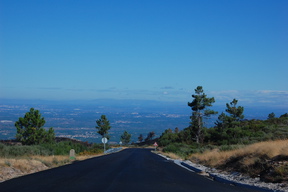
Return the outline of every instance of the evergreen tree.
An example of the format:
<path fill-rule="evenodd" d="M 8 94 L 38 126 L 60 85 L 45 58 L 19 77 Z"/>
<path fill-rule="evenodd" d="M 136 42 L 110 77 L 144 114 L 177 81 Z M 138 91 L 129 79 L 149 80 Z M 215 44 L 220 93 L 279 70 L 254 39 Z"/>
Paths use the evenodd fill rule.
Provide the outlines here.
<path fill-rule="evenodd" d="M 268 119 L 272 119 L 276 117 L 274 112 L 273 112 L 268 115 Z"/>
<path fill-rule="evenodd" d="M 232 102 L 229 103 L 231 104 L 226 103 L 226 108 L 227 106 L 226 112 L 231 115 L 225 118 L 227 119 L 229 125 L 227 125 L 231 128 L 232 128 L 236 127 L 239 123 L 240 120 L 244 119 L 244 114 L 243 116 L 244 108 L 245 107 L 239 106 L 237 107 L 238 100 L 237 100 L 234 98 Z"/>
<path fill-rule="evenodd" d="M 131 135 L 132 134 L 130 134 L 125 130 L 123 134 L 121 136 L 121 140 L 124 145 L 126 145 L 130 143 Z"/>
<path fill-rule="evenodd" d="M 110 124 L 109 120 L 107 119 L 105 115 L 101 115 L 101 118 L 97 120 L 96 121 L 96 125 L 97 123 L 96 129 L 98 129 L 97 133 L 101 135 L 103 139 L 105 136 L 109 141 L 110 136 L 108 134 L 108 129 L 109 131 L 111 127 Z"/>
<path fill-rule="evenodd" d="M 214 97 L 208 98 L 206 94 L 204 92 L 202 86 L 198 86 L 195 90 L 195 95 L 192 95 L 193 99 L 194 98 L 192 102 L 188 102 L 188 106 L 191 107 L 192 111 L 192 116 L 190 117 L 191 121 L 190 129 L 192 134 L 192 138 L 194 138 L 197 143 L 203 142 L 204 138 L 203 129 L 203 118 L 205 117 L 209 117 L 210 115 L 217 114 L 217 112 L 209 109 L 207 108 L 212 106 L 212 105 L 215 101 Z"/>
<path fill-rule="evenodd" d="M 149 141 L 152 140 L 155 135 L 155 132 L 153 131 L 151 132 L 149 132 L 145 140 L 145 141 Z"/>
<path fill-rule="evenodd" d="M 179 133 L 179 128 L 177 126 L 174 131 L 175 133 Z"/>
<path fill-rule="evenodd" d="M 215 124 L 216 126 L 216 131 L 217 132 L 213 133 L 213 139 L 217 142 L 225 140 L 229 143 L 230 142 L 234 139 L 234 140 L 239 137 L 243 133 L 241 128 L 240 126 L 240 122 L 244 117 L 243 113 L 244 111 L 244 107 L 240 106 L 237 107 L 238 100 L 234 99 L 233 98 L 233 102 L 227 103 L 226 104 L 227 109 L 225 111 L 229 114 L 225 114 L 223 111 L 218 117 L 218 119 Z"/>
<path fill-rule="evenodd" d="M 281 114 L 280 118 L 284 118 L 288 117 L 288 113 L 286 113 L 282 115 Z"/>
<path fill-rule="evenodd" d="M 44 117 L 41 117 L 39 110 L 34 110 L 34 108 L 31 108 L 30 111 L 25 114 L 24 118 L 20 117 L 19 120 L 15 122 L 15 126 L 17 130 L 16 137 L 17 140 L 21 142 L 25 145 L 31 145 L 43 143 L 54 142 L 55 140 L 55 135 L 54 130 L 52 127 L 47 131 L 42 127 L 45 125 L 45 121 Z"/>
<path fill-rule="evenodd" d="M 228 103 L 226 103 L 226 105 L 227 109 L 225 111 L 229 114 L 227 115 L 223 112 L 218 116 L 218 120 L 215 123 L 219 131 L 223 132 L 224 130 L 228 128 L 232 128 L 236 127 L 239 123 L 244 117 L 243 113 L 244 111 L 244 107 L 240 106 L 237 107 L 238 100 L 234 99 L 233 100 L 230 104 Z"/>
<path fill-rule="evenodd" d="M 144 139 L 142 134 L 140 134 L 138 138 L 138 141 L 140 142 L 144 141 L 142 140 Z"/>

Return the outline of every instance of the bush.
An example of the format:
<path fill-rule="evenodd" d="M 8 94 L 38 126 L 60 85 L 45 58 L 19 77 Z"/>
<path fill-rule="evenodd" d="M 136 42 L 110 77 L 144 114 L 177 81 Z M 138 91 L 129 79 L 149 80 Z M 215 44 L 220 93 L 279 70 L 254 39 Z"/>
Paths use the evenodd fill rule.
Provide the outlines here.
<path fill-rule="evenodd" d="M 84 152 L 79 153 L 79 155 L 92 155 L 99 154 L 103 153 L 103 145 L 99 144 L 95 144 L 90 148 L 89 149 L 82 151 Z"/>
<path fill-rule="evenodd" d="M 179 147 L 174 144 L 171 144 L 167 145 L 167 146 L 163 148 L 163 152 L 168 152 L 177 153 L 179 151 Z"/>
<path fill-rule="evenodd" d="M 180 140 L 179 139 L 178 133 L 173 133 L 171 129 L 167 129 L 169 130 L 165 130 L 165 132 L 163 133 L 159 139 L 159 145 L 162 146 L 166 146 L 172 143 L 174 143 Z"/>
<path fill-rule="evenodd" d="M 25 146 L 7 146 L 3 144 L 0 144 L 0 157 L 4 157 L 8 158 L 24 156 L 39 155 L 45 156 L 47 155 L 51 155 L 50 151 L 41 146 L 37 145 Z"/>
<path fill-rule="evenodd" d="M 174 153 L 184 158 L 186 158 L 189 154 L 193 153 L 198 152 L 198 145 L 196 143 L 193 145 L 189 145 L 181 143 L 174 143 L 170 144 L 163 148 L 163 152 L 169 152 Z"/>
<path fill-rule="evenodd" d="M 245 145 L 223 145 L 219 147 L 219 150 L 222 151 L 227 151 L 239 149 L 245 147 Z"/>
<path fill-rule="evenodd" d="M 3 149 L 4 151 L 5 145 L 3 143 L 0 143 L 0 154 Z"/>
<path fill-rule="evenodd" d="M 8 146 L 4 144 L 0 143 L 0 157 L 12 157 L 29 156 L 38 155 L 42 156 L 57 155 L 69 155 L 70 149 L 74 149 L 77 154 L 89 149 L 87 145 L 70 141 L 61 141 L 63 142 L 55 143 L 48 143 L 37 145 L 32 145 L 12 146 Z"/>
<path fill-rule="evenodd" d="M 78 154 L 88 149 L 88 146 L 81 143 L 78 143 L 70 141 L 62 141 L 58 143 L 51 143 L 41 144 L 41 146 L 48 150 L 51 154 L 56 155 L 69 155 L 70 150 L 73 149 L 74 149 L 76 154 Z"/>

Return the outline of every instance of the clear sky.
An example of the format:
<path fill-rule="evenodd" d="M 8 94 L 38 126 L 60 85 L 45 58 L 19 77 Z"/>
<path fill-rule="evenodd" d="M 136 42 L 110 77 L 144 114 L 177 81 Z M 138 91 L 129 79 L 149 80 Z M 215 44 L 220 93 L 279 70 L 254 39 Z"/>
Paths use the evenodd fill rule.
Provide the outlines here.
<path fill-rule="evenodd" d="M 93 0 L 0 0 L 0 98 L 12 98 L 60 100 L 81 99 L 86 100 L 104 98 L 127 99 L 142 99 L 170 101 L 190 101 L 195 88 L 199 85 L 203 86 L 205 93 L 209 96 L 214 96 L 216 101 L 229 102 L 234 98 L 242 102 L 288 106 L 288 0 L 194 0 L 107 0 L 103 1 Z"/>

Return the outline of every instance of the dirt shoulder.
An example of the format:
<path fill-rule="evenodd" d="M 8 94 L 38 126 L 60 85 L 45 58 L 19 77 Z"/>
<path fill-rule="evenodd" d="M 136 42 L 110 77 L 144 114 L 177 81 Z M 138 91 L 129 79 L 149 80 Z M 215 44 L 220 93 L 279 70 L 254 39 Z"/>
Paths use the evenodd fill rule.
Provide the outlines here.
<path fill-rule="evenodd" d="M 258 187 L 262 189 L 265 189 L 273 191 L 277 191 L 281 192 L 288 191 L 288 183 L 286 182 L 278 183 L 274 183 L 261 181 L 259 177 L 255 177 L 253 178 L 245 174 L 238 172 L 233 171 L 230 167 L 221 167 L 224 169 L 218 169 L 207 166 L 202 165 L 204 164 L 194 163 L 189 160 L 184 160 L 180 157 L 172 153 L 164 153 L 160 151 L 155 152 L 155 153 L 171 161 L 173 161 L 180 166 L 181 166 L 197 173 L 203 176 L 208 177 L 211 179 L 216 180 L 222 182 L 224 179 L 225 183 L 230 183 L 236 186 L 236 183 L 241 186 L 242 184 L 248 186 Z"/>
<path fill-rule="evenodd" d="M 34 156 L 30 157 L 20 158 L 15 159 L 7 158 L 0 158 L 0 182 L 1 182 L 18 177 L 25 175 L 30 174 L 49 169 L 53 168 L 72 163 L 75 160 L 70 160 L 68 156 Z M 92 156 L 79 156 L 75 159 L 78 160 L 83 160 L 99 156 L 101 155 L 94 155 Z"/>

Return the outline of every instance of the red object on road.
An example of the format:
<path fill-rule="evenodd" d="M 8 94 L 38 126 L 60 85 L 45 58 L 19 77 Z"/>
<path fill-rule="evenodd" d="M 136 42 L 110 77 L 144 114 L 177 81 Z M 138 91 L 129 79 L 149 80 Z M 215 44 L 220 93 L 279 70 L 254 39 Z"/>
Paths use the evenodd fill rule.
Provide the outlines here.
<path fill-rule="evenodd" d="M 157 142 L 156 142 L 152 145 L 157 146 L 158 146 Z"/>

